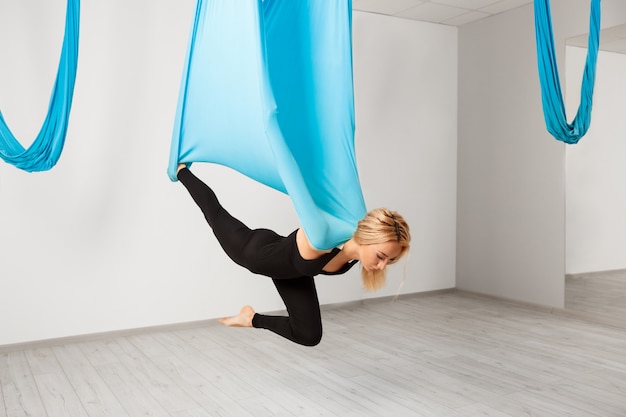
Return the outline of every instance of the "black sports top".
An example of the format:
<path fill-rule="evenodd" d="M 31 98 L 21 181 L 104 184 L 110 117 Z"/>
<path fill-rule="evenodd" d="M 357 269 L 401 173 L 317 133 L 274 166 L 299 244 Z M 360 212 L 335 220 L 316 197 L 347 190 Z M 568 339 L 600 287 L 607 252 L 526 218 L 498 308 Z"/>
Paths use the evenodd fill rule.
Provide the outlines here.
<path fill-rule="evenodd" d="M 251 272 L 277 279 L 283 279 L 296 278 L 304 276 L 311 277 L 321 274 L 326 275 L 338 275 L 346 272 L 358 261 L 354 260 L 347 263 L 339 270 L 335 272 L 329 272 L 323 271 L 323 267 L 339 253 L 341 249 L 333 248 L 331 252 L 324 254 L 320 257 L 312 260 L 303 259 L 297 247 L 296 238 L 297 229 L 286 237 L 282 236 L 271 230 L 265 229 L 256 229 L 244 250 L 245 256 L 245 265 Z"/>

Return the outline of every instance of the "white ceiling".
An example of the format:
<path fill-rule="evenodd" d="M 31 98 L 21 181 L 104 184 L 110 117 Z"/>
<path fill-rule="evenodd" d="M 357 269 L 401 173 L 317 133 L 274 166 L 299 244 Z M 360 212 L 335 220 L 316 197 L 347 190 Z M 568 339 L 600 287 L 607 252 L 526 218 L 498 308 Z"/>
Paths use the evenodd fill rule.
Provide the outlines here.
<path fill-rule="evenodd" d="M 622 25 L 604 29 L 602 30 L 600 36 L 600 49 L 606 51 L 626 54 L 626 24 Z M 571 38 L 567 40 L 567 45 L 577 46 L 586 48 L 587 46 L 588 38 L 587 33 L 579 36 Z"/>
<path fill-rule="evenodd" d="M 353 0 L 353 9 L 363 11 L 409 19 L 437 23 L 454 26 L 459 26 L 519 7 L 533 2 L 533 0 Z"/>
<path fill-rule="evenodd" d="M 353 0 L 353 9 L 356 10 L 415 20 L 454 26 L 460 26 L 523 6 L 533 3 L 533 0 Z M 626 54 L 626 25 L 601 30 L 600 49 L 607 51 Z M 587 33 L 581 35 L 567 40 L 567 45 L 587 47 Z"/>

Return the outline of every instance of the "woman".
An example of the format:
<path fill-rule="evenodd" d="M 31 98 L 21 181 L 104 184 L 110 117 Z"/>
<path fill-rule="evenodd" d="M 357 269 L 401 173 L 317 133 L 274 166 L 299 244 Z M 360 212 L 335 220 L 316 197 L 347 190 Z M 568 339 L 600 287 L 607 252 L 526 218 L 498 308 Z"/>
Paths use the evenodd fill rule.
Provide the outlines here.
<path fill-rule="evenodd" d="M 362 275 L 364 287 L 369 290 L 377 290 L 385 284 L 385 267 L 398 260 L 409 250 L 410 236 L 408 224 L 398 213 L 385 209 L 372 210 L 359 222 L 354 236 L 340 247 L 329 250 L 318 250 L 311 245 L 303 229 L 298 229 L 285 238 L 268 229 L 252 230 L 230 215 L 220 204 L 213 191 L 186 168 L 185 164 L 179 164 L 177 175 L 203 213 L 223 249 L 232 260 L 252 272 L 270 277 L 284 302 L 289 316 L 273 316 L 258 314 L 249 306 L 244 306 L 238 315 L 220 320 L 223 324 L 230 326 L 264 328 L 299 344 L 313 347 L 320 342 L 322 335 L 322 325 L 318 298 L 313 277 L 318 274 L 331 275 L 344 274 L 359 260 L 362 265 Z"/>

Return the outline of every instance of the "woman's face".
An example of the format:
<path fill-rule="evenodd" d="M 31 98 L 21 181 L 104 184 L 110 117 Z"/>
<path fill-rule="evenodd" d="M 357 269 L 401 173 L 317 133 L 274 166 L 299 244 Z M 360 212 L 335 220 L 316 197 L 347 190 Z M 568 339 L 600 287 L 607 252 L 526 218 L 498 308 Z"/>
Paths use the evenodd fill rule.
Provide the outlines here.
<path fill-rule="evenodd" d="M 359 249 L 360 261 L 364 269 L 369 271 L 376 270 L 383 270 L 389 262 L 397 260 L 402 252 L 402 246 L 396 241 L 388 241 L 388 242 L 364 245 L 360 245 Z"/>

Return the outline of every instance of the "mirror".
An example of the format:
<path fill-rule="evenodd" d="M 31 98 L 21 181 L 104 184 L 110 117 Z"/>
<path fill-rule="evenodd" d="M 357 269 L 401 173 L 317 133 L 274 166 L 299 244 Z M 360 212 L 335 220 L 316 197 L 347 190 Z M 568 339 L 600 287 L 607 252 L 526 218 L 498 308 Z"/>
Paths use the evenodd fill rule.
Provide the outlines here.
<path fill-rule="evenodd" d="M 590 129 L 577 145 L 566 145 L 566 246 L 565 309 L 605 323 L 626 328 L 626 125 L 622 120 L 626 105 L 626 24 L 601 30 L 601 43 L 598 58 Z M 580 102 L 581 81 L 587 53 L 587 34 L 569 39 L 566 43 L 565 99 L 568 121 L 572 121 Z"/>

